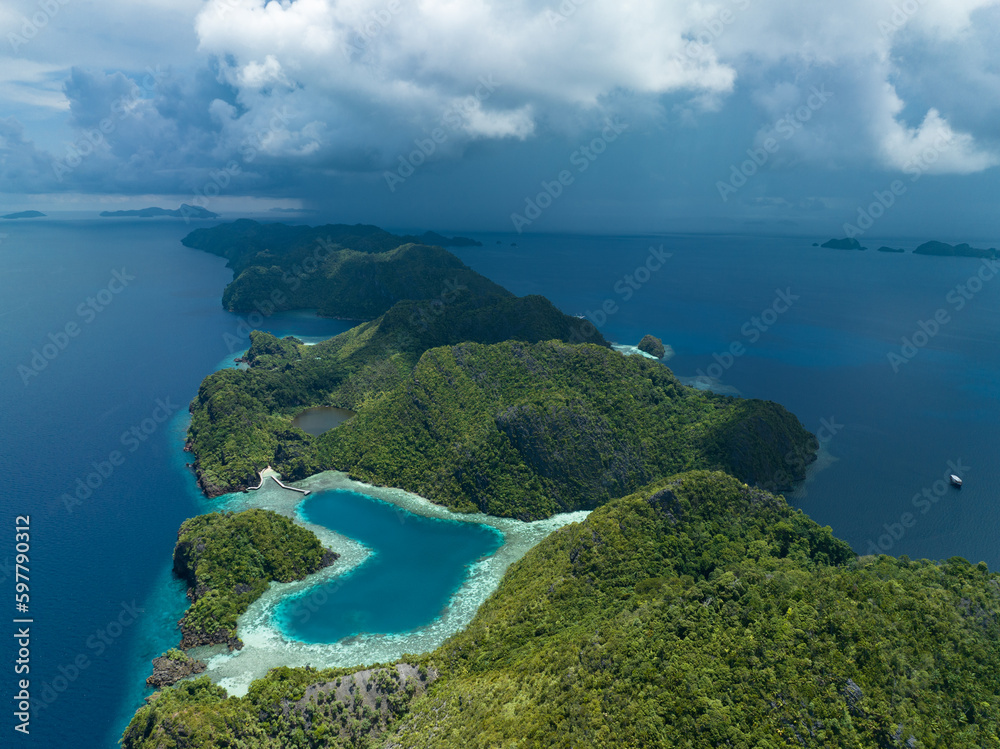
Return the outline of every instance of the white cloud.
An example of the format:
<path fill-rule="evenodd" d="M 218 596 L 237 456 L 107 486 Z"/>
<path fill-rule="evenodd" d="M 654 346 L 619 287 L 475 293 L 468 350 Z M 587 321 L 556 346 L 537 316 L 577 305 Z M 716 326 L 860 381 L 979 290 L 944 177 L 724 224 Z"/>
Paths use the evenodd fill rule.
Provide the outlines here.
<path fill-rule="evenodd" d="M 680 96 L 687 103 L 675 108 L 687 122 L 696 122 L 700 112 L 719 110 L 737 85 L 759 88 L 758 102 L 766 114 L 792 105 L 826 75 L 841 82 L 837 103 L 824 116 L 824 123 L 788 150 L 800 161 L 850 165 L 872 160 L 896 170 L 923 147 L 931 128 L 948 127 L 955 149 L 938 161 L 937 171 L 966 173 L 991 166 L 996 161 L 971 133 L 950 132 L 949 114 L 936 112 L 917 128 L 906 127 L 901 118 L 904 106 L 891 84 L 901 62 L 892 58 L 897 35 L 960 45 L 962 37 L 976 32 L 974 14 L 1000 0 L 908 0 L 894 6 L 862 0 L 843 0 L 838 4 L 777 0 L 718 0 L 709 3 L 672 0 L 583 1 L 487 0 L 305 0 L 274 2 L 259 0 L 210 0 L 195 21 L 201 50 L 234 61 L 225 71 L 247 108 L 274 107 L 279 99 L 297 103 L 290 131 L 308 122 L 327 121 L 319 153 L 336 162 L 338 153 L 365 151 L 376 168 L 438 123 L 455 99 L 469 95 L 485 75 L 501 83 L 496 94 L 467 112 L 459 132 L 463 140 L 530 137 L 541 127 L 565 127 L 574 120 L 590 123 L 609 114 L 618 91 L 652 100 L 651 117 L 667 116 L 659 104 L 665 95 Z M 292 136 L 288 146 L 301 151 L 302 145 Z M 441 153 L 462 153 L 457 143 Z"/>
<path fill-rule="evenodd" d="M 1000 137 L 993 124 L 1000 115 L 1000 80 L 994 74 L 1000 42 L 1000 0 L 840 0 L 836 3 L 795 0 L 287 0 L 115 0 L 67 3 L 17 56 L 25 72 L 14 75 L 0 58 L 0 101 L 32 128 L 16 146 L 29 162 L 66 135 L 64 109 L 72 101 L 70 127 L 82 128 L 81 111 L 104 117 L 117 92 L 78 87 L 68 99 L 61 88 L 71 66 L 85 60 L 95 74 L 135 79 L 146 66 L 170 68 L 173 76 L 133 105 L 134 114 L 118 123 L 106 150 L 73 173 L 98 182 L 102 175 L 129 183 L 156 180 L 155 190 L 184 189 L 252 146 L 256 159 L 243 170 L 261 182 L 312 169 L 321 174 L 381 173 L 439 126 L 448 133 L 427 161 L 460 158 L 474 141 L 521 141 L 544 135 L 575 143 L 610 116 L 621 116 L 638 133 L 660 133 L 667 144 L 682 124 L 701 131 L 706 141 L 745 137 L 744 150 L 807 101 L 812 86 L 828 85 L 836 97 L 813 115 L 766 165 L 776 171 L 799 165 L 834 170 L 876 167 L 903 171 L 941 137 L 950 142 L 928 170 L 966 175 L 1000 163 Z M 36 0 L 12 0 L 0 10 L 0 29 L 14 29 L 37 7 Z M 63 117 L 46 132 L 40 122 Z M 726 114 L 740 106 L 739 122 Z M 948 61 L 930 71 L 931 60 Z"/>
<path fill-rule="evenodd" d="M 888 167 L 905 171 L 916 170 L 923 173 L 936 174 L 967 174 L 982 171 L 1000 163 L 997 154 L 985 151 L 977 147 L 973 137 L 966 133 L 956 133 L 936 109 L 931 108 L 918 128 L 909 128 L 895 120 L 891 121 L 881 139 L 883 161 Z"/>

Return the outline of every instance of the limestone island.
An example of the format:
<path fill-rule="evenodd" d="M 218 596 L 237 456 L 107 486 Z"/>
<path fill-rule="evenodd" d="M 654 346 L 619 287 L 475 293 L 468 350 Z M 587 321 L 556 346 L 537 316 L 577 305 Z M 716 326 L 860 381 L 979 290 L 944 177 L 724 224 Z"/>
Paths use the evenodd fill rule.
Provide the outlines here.
<path fill-rule="evenodd" d="M 135 210 L 105 211 L 98 214 L 102 217 L 120 218 L 129 217 L 151 218 L 156 217 L 167 217 L 191 219 L 216 219 L 220 215 L 200 207 L 182 204 L 179 209 L 165 209 L 157 207 L 152 207 Z"/>
<path fill-rule="evenodd" d="M 428 231 L 419 236 L 405 235 L 403 238 L 406 242 L 444 247 L 483 247 L 482 243 L 476 240 L 460 236 L 452 237 L 447 237 L 432 231 Z"/>
<path fill-rule="evenodd" d="M 237 619 L 267 588 L 270 581 L 285 582 L 302 579 L 308 575 L 332 564 L 339 555 L 324 548 L 314 534 L 276 513 L 258 509 L 237 513 L 212 513 L 187 520 L 181 525 L 174 553 L 174 573 L 189 584 L 187 595 L 192 604 L 178 624 L 182 635 L 180 649 L 187 650 L 199 646 L 223 644 L 231 650 L 243 647 L 236 633 Z"/>
<path fill-rule="evenodd" d="M 20 219 L 24 219 L 44 217 L 47 215 L 43 213 L 35 210 L 29 210 L 20 212 L 12 213 L 0 216 L 0 218 L 9 220 Z"/>
<path fill-rule="evenodd" d="M 856 250 L 860 251 L 867 250 L 867 247 L 862 246 L 858 240 L 853 238 L 844 238 L 842 239 L 831 239 L 821 245 L 822 248 L 826 248 L 842 250 Z"/>
<path fill-rule="evenodd" d="M 651 355 L 658 359 L 662 359 L 666 355 L 666 350 L 661 339 L 648 334 L 641 339 L 637 347 L 639 350 Z"/>
<path fill-rule="evenodd" d="M 921 245 L 914 250 L 914 254 L 925 255 L 982 258 L 991 259 L 997 257 L 997 250 L 994 248 L 985 249 L 975 248 L 966 243 L 959 244 L 954 246 L 949 244 L 937 241 L 930 241 Z"/>
<path fill-rule="evenodd" d="M 983 747 L 1000 735 L 1000 575 L 958 557 L 935 563 L 857 552 L 776 493 L 802 480 L 820 445 L 792 413 L 774 402 L 730 397 L 686 387 L 661 361 L 614 351 L 593 324 L 564 314 L 543 296 L 519 297 L 477 273 L 440 246 L 413 243 L 372 226 L 294 227 L 238 222 L 190 234 L 183 242 L 227 258 L 235 275 L 224 296 L 227 308 L 316 309 L 365 321 L 314 347 L 253 330 L 245 370 L 223 369 L 206 377 L 192 402 L 188 443 L 201 487 L 210 496 L 247 489 L 278 492 L 293 506 L 325 476 L 345 471 L 380 497 L 403 490 L 462 513 L 483 513 L 496 523 L 541 522 L 535 545 L 487 586 L 470 622 L 422 653 L 378 658 L 362 642 L 350 667 L 318 670 L 300 659 L 281 663 L 251 683 L 241 657 L 254 652 L 269 581 L 299 579 L 331 562 L 331 552 L 300 522 L 261 509 L 201 516 L 181 525 L 174 570 L 188 583 L 192 605 L 181 621 L 182 646 L 241 647 L 235 626 L 245 627 L 246 649 L 210 658 L 243 671 L 212 681 L 189 661 L 168 650 L 155 684 L 190 671 L 188 678 L 152 694 L 137 712 L 120 740 L 123 749 L 178 747 L 372 747 L 454 749 L 509 747 Z M 316 437 L 292 423 L 304 409 L 321 406 L 349 409 L 356 415 Z M 258 488 L 267 465 L 308 489 Z M 569 524 L 544 525 L 569 510 L 580 512 Z"/>

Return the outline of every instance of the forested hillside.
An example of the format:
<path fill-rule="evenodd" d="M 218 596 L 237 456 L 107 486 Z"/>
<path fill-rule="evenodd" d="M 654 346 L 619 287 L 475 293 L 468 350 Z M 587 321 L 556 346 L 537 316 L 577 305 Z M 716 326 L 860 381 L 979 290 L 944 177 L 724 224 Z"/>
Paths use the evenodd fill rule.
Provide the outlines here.
<path fill-rule="evenodd" d="M 957 558 L 940 565 L 886 557 L 857 559 L 848 546 L 780 499 L 720 473 L 693 472 L 662 480 L 595 510 L 585 522 L 567 527 L 544 540 L 512 568 L 468 628 L 417 662 L 433 682 L 425 694 L 415 688 L 388 713 L 363 710 L 366 691 L 329 696 L 348 672 L 278 669 L 239 700 L 204 681 L 165 690 L 135 717 L 124 738 L 125 749 L 192 747 L 536 747 L 662 747 L 765 749 L 792 747 L 969 749 L 1000 746 L 1000 578 Z"/>

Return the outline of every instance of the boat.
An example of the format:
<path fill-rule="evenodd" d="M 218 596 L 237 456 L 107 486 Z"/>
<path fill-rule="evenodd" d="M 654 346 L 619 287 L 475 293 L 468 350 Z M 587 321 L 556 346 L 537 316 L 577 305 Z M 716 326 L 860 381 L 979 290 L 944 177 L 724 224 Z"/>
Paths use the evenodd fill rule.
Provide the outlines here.
<path fill-rule="evenodd" d="M 963 483 L 962 479 L 958 476 L 953 473 L 950 477 L 951 483 L 955 486 L 961 488 Z"/>

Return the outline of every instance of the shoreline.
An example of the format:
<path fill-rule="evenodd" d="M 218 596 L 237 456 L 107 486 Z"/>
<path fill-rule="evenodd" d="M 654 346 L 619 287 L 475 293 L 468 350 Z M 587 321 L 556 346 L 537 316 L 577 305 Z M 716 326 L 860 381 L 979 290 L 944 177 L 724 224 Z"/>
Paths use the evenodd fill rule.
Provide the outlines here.
<path fill-rule="evenodd" d="M 251 682 L 266 675 L 269 669 L 281 666 L 324 668 L 366 666 L 400 659 L 404 654 L 432 652 L 453 634 L 466 627 L 489 596 L 495 591 L 508 568 L 548 535 L 566 525 L 584 520 L 590 511 L 566 513 L 531 523 L 481 514 L 456 514 L 422 497 L 400 489 L 373 486 L 350 479 L 346 473 L 327 471 L 293 483 L 298 492 L 280 488 L 273 481 L 252 492 L 222 495 L 217 510 L 237 512 L 250 509 L 271 510 L 314 532 L 325 546 L 341 555 L 335 564 L 301 580 L 289 583 L 271 583 L 267 591 L 238 619 L 237 632 L 245 647 L 231 653 L 212 647 L 191 649 L 190 656 L 206 661 L 207 669 L 202 674 L 226 689 L 231 696 L 245 696 Z M 303 643 L 285 636 L 277 613 L 280 604 L 298 597 L 308 598 L 308 590 L 351 574 L 373 553 L 367 547 L 328 528 L 308 522 L 299 511 L 307 490 L 314 499 L 321 491 L 348 490 L 393 505 L 402 512 L 450 521 L 474 523 L 491 527 L 503 536 L 503 543 L 493 554 L 472 564 L 465 581 L 448 602 L 440 615 L 422 627 L 404 633 L 360 635 L 332 643 Z"/>

